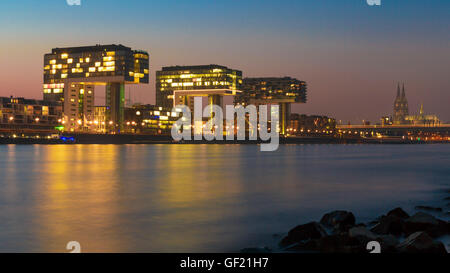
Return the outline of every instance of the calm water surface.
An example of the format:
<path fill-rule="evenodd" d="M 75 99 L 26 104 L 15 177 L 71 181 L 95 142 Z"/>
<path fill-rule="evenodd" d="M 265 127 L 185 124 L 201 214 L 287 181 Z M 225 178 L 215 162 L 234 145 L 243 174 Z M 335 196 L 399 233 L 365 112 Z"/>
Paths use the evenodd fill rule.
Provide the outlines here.
<path fill-rule="evenodd" d="M 66 242 L 74 240 L 79 241 L 86 252 L 212 252 L 235 251 L 245 247 L 256 247 L 274 244 L 280 238 L 273 235 L 285 232 L 295 225 L 320 218 L 322 214 L 335 209 L 353 210 L 359 221 L 368 221 L 396 206 L 402 206 L 411 212 L 414 205 L 439 203 L 442 199 L 442 189 L 450 187 L 450 145 L 284 145 L 276 152 L 263 153 L 254 145 L 45 145 L 24 146 L 8 145 L 0 147 L 0 252 L 65 252 Z"/>

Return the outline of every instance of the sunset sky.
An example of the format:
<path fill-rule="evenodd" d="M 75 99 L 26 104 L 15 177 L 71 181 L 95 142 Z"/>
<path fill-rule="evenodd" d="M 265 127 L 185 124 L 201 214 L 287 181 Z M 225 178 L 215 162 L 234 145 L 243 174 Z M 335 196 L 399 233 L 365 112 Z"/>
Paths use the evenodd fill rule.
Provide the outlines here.
<path fill-rule="evenodd" d="M 276 76 L 291 76 L 308 82 L 308 103 L 294 106 L 294 112 L 329 115 L 343 121 L 360 122 L 364 119 L 377 122 L 380 116 L 392 113 L 392 105 L 395 97 L 397 81 L 405 83 L 411 113 L 418 112 L 420 102 L 424 103 L 425 112 L 436 114 L 445 122 L 450 122 L 450 0 L 383 0 L 380 7 L 369 7 L 364 0 L 219 0 L 82 0 L 82 6 L 68 6 L 65 0 L 2 0 L 0 8 L 0 96 L 18 96 L 42 98 L 43 55 L 55 47 L 77 46 L 116 43 L 148 51 L 150 55 L 151 84 L 140 87 L 130 87 L 133 100 L 148 103 L 155 103 L 154 73 L 163 66 L 176 65 L 219 64 L 243 71 L 245 77 Z"/>

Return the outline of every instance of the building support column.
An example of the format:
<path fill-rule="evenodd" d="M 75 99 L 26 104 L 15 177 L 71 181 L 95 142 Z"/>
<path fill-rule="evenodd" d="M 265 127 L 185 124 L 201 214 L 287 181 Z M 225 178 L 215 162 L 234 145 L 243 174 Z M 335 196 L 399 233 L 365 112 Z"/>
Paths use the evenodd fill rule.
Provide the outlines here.
<path fill-rule="evenodd" d="M 211 105 L 217 105 L 223 109 L 223 97 L 220 95 L 209 95 L 208 98 L 208 103 Z M 213 118 L 213 112 L 211 108 L 211 118 Z"/>
<path fill-rule="evenodd" d="M 279 104 L 280 108 L 279 110 L 280 112 L 280 134 L 285 135 L 287 134 L 287 130 L 289 125 L 291 110 L 291 104 L 289 103 L 281 103 Z"/>

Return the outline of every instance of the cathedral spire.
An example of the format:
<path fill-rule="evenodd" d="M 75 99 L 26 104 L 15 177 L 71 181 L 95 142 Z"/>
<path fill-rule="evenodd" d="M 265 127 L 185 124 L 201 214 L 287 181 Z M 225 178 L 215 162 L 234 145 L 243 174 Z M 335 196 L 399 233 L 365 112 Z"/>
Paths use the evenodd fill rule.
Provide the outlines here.
<path fill-rule="evenodd" d="M 405 89 L 404 83 L 403 82 L 402 89 L 402 94 L 401 95 L 404 100 L 406 98 Z"/>
<path fill-rule="evenodd" d="M 397 100 L 400 96 L 400 83 L 398 83 L 397 90 Z"/>

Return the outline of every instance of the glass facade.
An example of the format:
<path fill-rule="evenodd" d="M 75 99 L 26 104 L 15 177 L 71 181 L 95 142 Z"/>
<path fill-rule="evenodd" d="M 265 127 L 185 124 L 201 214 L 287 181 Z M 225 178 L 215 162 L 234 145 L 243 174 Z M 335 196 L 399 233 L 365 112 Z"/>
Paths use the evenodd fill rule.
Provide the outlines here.
<path fill-rule="evenodd" d="M 298 80 L 294 78 L 287 77 L 279 78 L 245 78 L 243 81 L 242 92 L 235 97 L 235 103 L 246 104 L 256 104 L 259 102 L 271 102 L 275 103 L 279 102 L 302 103 L 306 103 L 307 99 L 307 86 L 306 82 Z"/>
<path fill-rule="evenodd" d="M 111 120 L 114 128 L 119 131 L 123 125 L 124 97 L 124 84 L 149 83 L 149 55 L 146 51 L 137 50 L 121 45 L 98 45 L 92 46 L 61 48 L 53 48 L 52 52 L 44 55 L 44 83 L 43 87 L 44 101 L 62 101 L 64 106 L 65 131 L 89 131 L 90 125 L 94 120 L 94 113 L 95 85 L 106 85 L 106 106 L 108 106 L 108 126 Z"/>

